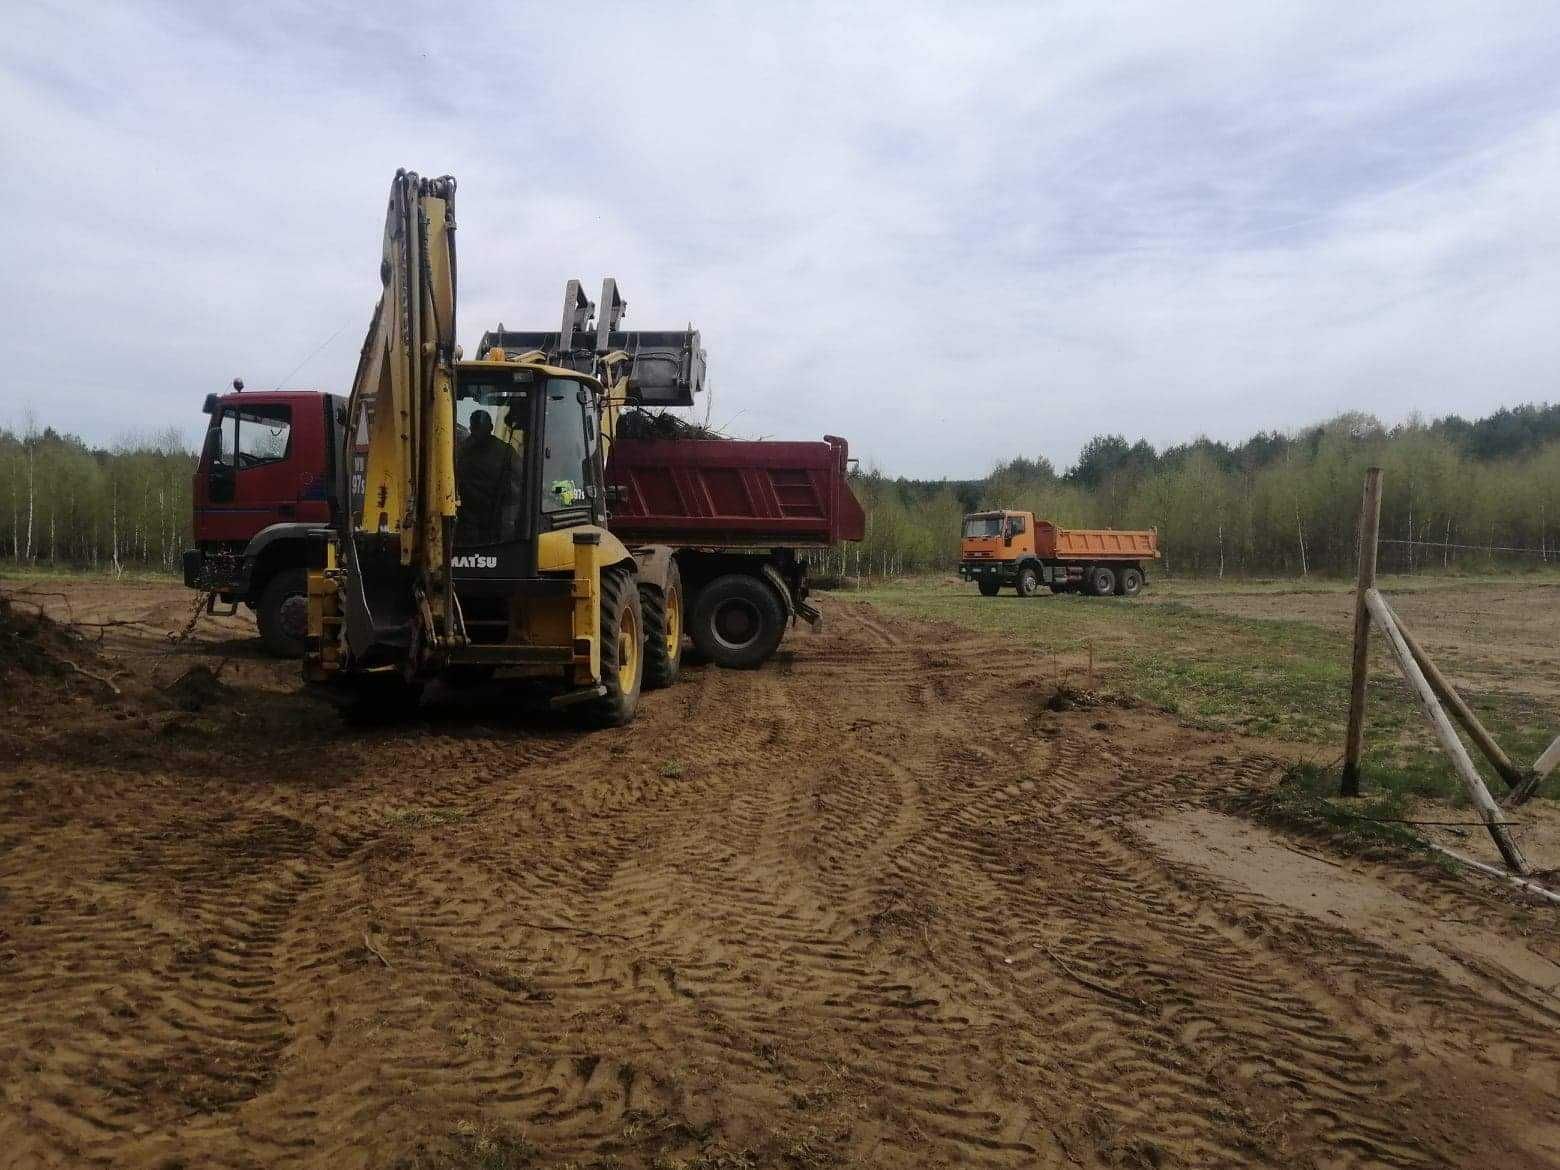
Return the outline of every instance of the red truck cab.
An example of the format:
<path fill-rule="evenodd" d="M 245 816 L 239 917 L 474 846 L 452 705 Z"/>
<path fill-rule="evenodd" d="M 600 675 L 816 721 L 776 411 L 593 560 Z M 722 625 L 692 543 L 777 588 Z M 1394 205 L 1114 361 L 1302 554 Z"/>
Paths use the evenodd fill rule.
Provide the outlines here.
<path fill-rule="evenodd" d="M 185 583 L 235 607 L 241 601 L 256 611 L 261 636 L 270 652 L 289 657 L 301 655 L 306 634 L 306 556 L 308 533 L 331 523 L 332 483 L 344 402 L 338 397 L 312 390 L 243 391 L 238 381 L 232 394 L 208 395 L 204 409 L 211 419 L 193 480 L 193 547 L 183 557 Z"/>

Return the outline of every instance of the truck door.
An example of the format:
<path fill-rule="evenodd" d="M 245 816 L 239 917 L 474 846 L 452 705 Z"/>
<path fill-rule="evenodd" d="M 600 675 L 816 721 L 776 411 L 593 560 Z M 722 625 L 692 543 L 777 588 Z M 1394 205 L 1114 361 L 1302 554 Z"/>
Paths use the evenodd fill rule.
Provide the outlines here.
<path fill-rule="evenodd" d="M 298 519 L 299 477 L 293 464 L 293 406 L 282 403 L 252 403 L 230 400 L 223 403 L 208 432 L 197 481 L 195 524 L 201 540 L 246 541 L 271 524 Z"/>

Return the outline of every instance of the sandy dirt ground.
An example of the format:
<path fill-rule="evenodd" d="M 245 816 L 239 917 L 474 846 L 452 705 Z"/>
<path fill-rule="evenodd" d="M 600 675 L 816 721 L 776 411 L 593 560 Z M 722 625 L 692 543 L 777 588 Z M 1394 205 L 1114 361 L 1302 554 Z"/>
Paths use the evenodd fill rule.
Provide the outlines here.
<path fill-rule="evenodd" d="M 0 673 L 0 1165 L 153 1167 L 722 1166 L 1552 1167 L 1560 1163 L 1560 940 L 1553 910 L 1417 860 L 1350 858 L 1225 813 L 1230 797 L 1274 783 L 1278 764 L 1240 742 L 1111 700 L 1057 705 L 1048 662 L 954 626 L 892 621 L 867 606 L 830 599 L 825 633 L 792 635 L 778 660 L 753 673 L 693 667 L 675 688 L 646 696 L 635 727 L 583 736 L 547 716 L 517 714 L 503 692 L 469 692 L 396 729 L 351 729 L 297 687 L 293 667 L 264 660 L 243 617 L 204 622 L 186 645 L 169 644 L 190 603 L 179 587 L 69 582 L 41 601 L 61 617 L 147 624 L 89 628 L 91 646 L 9 619 Z"/>

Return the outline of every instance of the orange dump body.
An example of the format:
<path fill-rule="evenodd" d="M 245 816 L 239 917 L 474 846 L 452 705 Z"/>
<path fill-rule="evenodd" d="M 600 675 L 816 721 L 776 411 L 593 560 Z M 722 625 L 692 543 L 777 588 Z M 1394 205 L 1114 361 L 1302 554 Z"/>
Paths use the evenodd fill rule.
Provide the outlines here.
<path fill-rule="evenodd" d="M 1155 559 L 1159 557 L 1157 532 L 1150 530 L 1095 530 L 1062 528 L 1042 519 L 1034 524 L 1035 553 L 1044 560 L 1062 560 L 1077 559 L 1093 561 Z"/>

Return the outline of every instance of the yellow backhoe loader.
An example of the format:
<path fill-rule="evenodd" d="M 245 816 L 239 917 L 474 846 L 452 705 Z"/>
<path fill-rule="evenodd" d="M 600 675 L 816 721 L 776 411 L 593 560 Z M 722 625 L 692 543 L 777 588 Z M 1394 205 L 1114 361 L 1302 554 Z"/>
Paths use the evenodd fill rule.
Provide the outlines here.
<path fill-rule="evenodd" d="M 455 180 L 400 171 L 392 184 L 383 242 L 382 289 L 347 402 L 335 464 L 337 513 L 310 549 L 305 676 L 349 691 L 358 707 L 390 709 L 414 700 L 425 682 L 445 674 L 503 672 L 555 681 L 553 704 L 573 709 L 594 725 L 623 725 L 633 719 L 645 674 L 645 615 L 640 592 L 658 600 L 656 639 L 680 638 L 681 610 L 671 549 L 628 548 L 607 529 L 603 460 L 618 410 L 625 402 L 689 406 L 703 382 L 704 360 L 697 333 L 620 333 L 621 301 L 611 280 L 603 293 L 599 329 L 590 329 L 595 308 L 571 281 L 558 334 L 525 334 L 523 349 L 496 347 L 465 361 L 456 345 Z M 669 681 L 658 642 L 649 681 Z"/>

